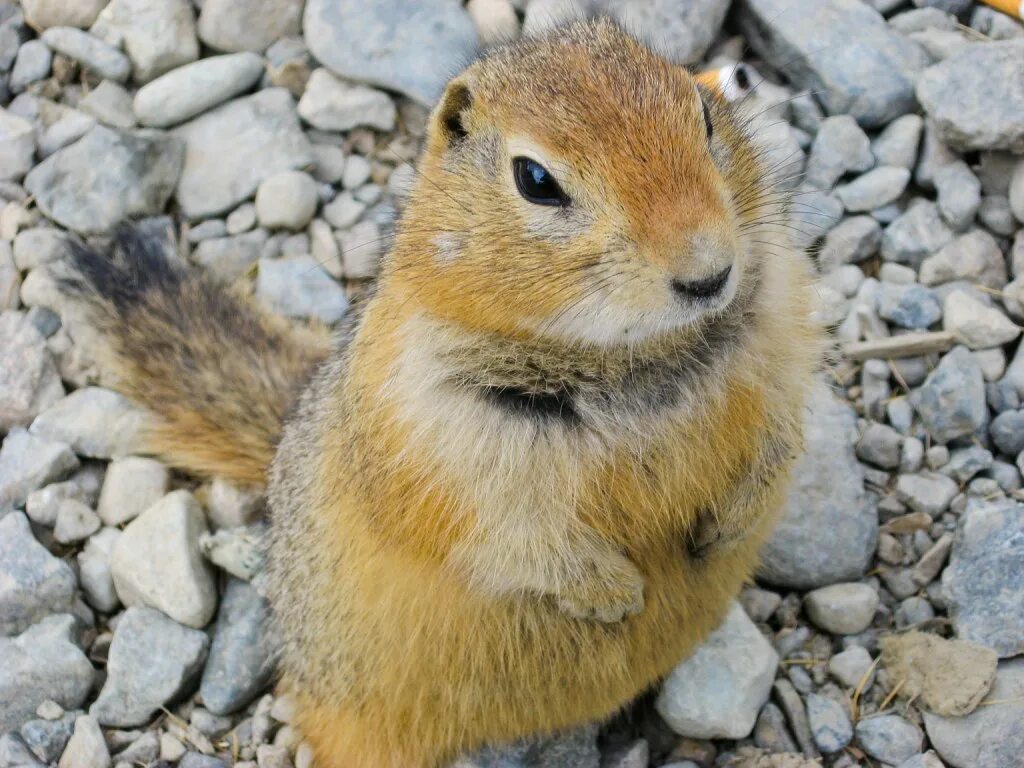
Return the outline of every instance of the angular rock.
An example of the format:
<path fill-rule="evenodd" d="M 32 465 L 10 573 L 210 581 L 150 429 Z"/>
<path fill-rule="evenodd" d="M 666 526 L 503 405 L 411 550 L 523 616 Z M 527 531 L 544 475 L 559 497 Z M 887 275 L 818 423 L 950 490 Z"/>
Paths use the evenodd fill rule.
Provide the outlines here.
<path fill-rule="evenodd" d="M 906 212 L 897 218 L 884 230 L 881 245 L 881 253 L 884 260 L 904 264 L 908 264 L 916 268 L 927 257 L 938 251 L 953 240 L 954 234 L 941 218 L 937 205 L 929 201 L 918 199 L 911 203 Z"/>
<path fill-rule="evenodd" d="M 920 729 L 902 717 L 895 715 L 883 715 L 862 720 L 856 724 L 855 733 L 860 746 L 872 757 L 884 763 L 896 765 L 920 752 L 923 739 Z"/>
<path fill-rule="evenodd" d="M 977 503 L 970 505 L 961 518 L 949 563 L 942 575 L 943 588 L 958 637 L 994 649 L 1002 658 L 1024 653 L 1024 602 L 1019 599 L 1024 589 L 1024 505 L 1008 501 L 1000 503 Z"/>
<path fill-rule="evenodd" d="M 867 650 L 860 646 L 854 645 L 832 657 L 828 663 L 828 670 L 830 674 L 847 688 L 854 689 L 865 679 L 864 691 L 870 688 L 875 674 L 871 671 L 872 659 Z"/>
<path fill-rule="evenodd" d="M 683 65 L 695 64 L 701 60 L 720 31 L 730 4 L 728 0 L 665 0 L 641 3 L 625 3 L 614 0 L 604 0 L 597 3 L 597 10 L 615 17 L 626 29 L 634 30 L 644 42 L 670 60 Z"/>
<path fill-rule="evenodd" d="M 261 229 L 228 237 L 215 237 L 201 241 L 192 255 L 194 261 L 203 267 L 214 278 L 225 283 L 231 283 L 247 272 L 249 268 L 258 261 L 269 236 L 266 230 Z"/>
<path fill-rule="evenodd" d="M 998 244 L 990 234 L 981 229 L 974 229 L 943 246 L 935 255 L 925 259 L 920 266 L 920 281 L 926 285 L 935 285 L 956 280 L 967 280 L 981 283 L 985 286 L 994 290 L 1001 290 L 1007 281 L 1006 265 Z"/>
<path fill-rule="evenodd" d="M 0 635 L 12 635 L 20 633 L 50 614 L 70 612 L 75 599 L 76 577 L 66 563 L 50 554 L 33 536 L 26 517 L 22 513 L 15 512 L 0 518 Z"/>
<path fill-rule="evenodd" d="M 121 40 L 125 51 L 133 66 L 133 78 L 138 83 L 146 83 L 175 68 L 196 60 L 200 54 L 192 5 L 188 0 L 111 0 L 99 15 L 94 32 Z"/>
<path fill-rule="evenodd" d="M 0 659 L 5 660 L 0 666 L 0 731 L 4 732 L 15 729 L 34 717 L 37 708 L 48 699 L 54 701 L 67 710 L 77 708 L 84 702 L 91 689 L 95 672 L 91 664 L 76 643 L 75 619 L 67 613 L 46 618 L 14 638 L 0 638 Z"/>
<path fill-rule="evenodd" d="M 303 168 L 313 162 L 314 158 L 308 141 L 301 130 L 290 94 L 285 89 L 271 88 L 227 103 L 178 127 L 173 134 L 185 140 L 186 148 L 184 165 L 176 192 L 176 198 L 185 216 L 190 219 L 199 219 L 227 212 L 251 196 L 263 179 L 279 171 Z"/>
<path fill-rule="evenodd" d="M 394 130 L 397 112 L 395 104 L 387 94 L 369 87 L 346 83 L 324 68 L 318 68 L 312 72 L 305 90 L 298 104 L 298 112 L 303 119 L 316 128 L 328 131 L 347 131 L 359 126 L 367 126 L 383 131 Z"/>
<path fill-rule="evenodd" d="M 982 372 L 972 355 L 965 347 L 958 346 L 944 356 L 938 367 L 929 374 L 923 385 L 911 393 L 910 400 L 932 438 L 942 444 L 974 433 L 986 423 L 988 415 Z"/>
<path fill-rule="evenodd" d="M 1020 335 L 1021 328 L 1015 324 L 1004 314 L 997 309 L 986 306 L 964 291 L 957 290 L 948 294 L 944 302 L 943 313 L 943 328 L 953 333 L 957 341 L 972 350 L 987 349 L 1009 343 Z"/>
<path fill-rule="evenodd" d="M 894 489 L 898 499 L 913 510 L 926 513 L 935 519 L 946 510 L 949 504 L 959 491 L 957 483 L 945 475 L 928 471 L 915 474 L 900 474 Z"/>
<path fill-rule="evenodd" d="M 0 450 L 0 513 L 6 508 L 23 506 L 31 492 L 53 481 L 61 478 L 80 465 L 68 444 L 31 434 L 17 427 L 8 433 Z"/>
<path fill-rule="evenodd" d="M 0 432 L 6 432 L 16 427 L 27 427 L 38 414 L 64 397 L 64 388 L 52 356 L 46 346 L 45 340 L 24 314 L 16 312 L 1 312 L 0 317 Z"/>
<path fill-rule="evenodd" d="M 830 754 L 840 751 L 849 744 L 853 737 L 853 727 L 847 714 L 843 707 L 831 699 L 821 695 L 812 693 L 807 696 L 807 715 L 815 743 L 823 753 Z"/>
<path fill-rule="evenodd" d="M 914 82 L 918 73 L 929 64 L 929 58 L 923 49 L 888 26 L 880 14 L 857 0 L 745 0 L 741 3 L 739 20 L 751 46 L 782 72 L 798 87 L 820 93 L 819 98 L 829 114 L 851 114 L 863 127 L 883 126 L 898 116 L 915 110 Z M 873 55 L 863 55 L 869 49 Z"/>
<path fill-rule="evenodd" d="M 894 120 L 878 135 L 872 144 L 871 150 L 879 165 L 901 167 L 913 170 L 916 164 L 918 149 L 923 128 L 923 120 L 918 114 L 908 114 Z"/>
<path fill-rule="evenodd" d="M 988 701 L 997 702 L 989 706 L 981 706 L 965 717 L 943 717 L 926 711 L 923 715 L 928 737 L 946 765 L 956 768 L 1019 768 L 1024 750 L 1024 730 L 1019 726 L 1024 720 L 1024 658 L 1003 662 L 998 667 Z"/>
<path fill-rule="evenodd" d="M 142 435 L 148 416 L 145 412 L 119 393 L 97 387 L 84 387 L 73 392 L 40 414 L 29 429 L 32 434 L 68 443 L 79 455 L 95 458 L 107 459 L 132 453 L 141 447 Z"/>
<path fill-rule="evenodd" d="M 77 543 L 86 539 L 98 531 L 101 526 L 101 522 L 98 516 L 86 505 L 75 499 L 65 499 L 60 505 L 54 527 L 54 538 L 57 542 L 67 545 Z"/>
<path fill-rule="evenodd" d="M 858 177 L 853 181 L 836 189 L 835 194 L 849 212 L 864 212 L 878 209 L 898 199 L 905 189 L 910 179 L 910 171 L 905 168 L 890 166 L 880 166 Z"/>
<path fill-rule="evenodd" d="M 80 108 L 86 113 L 93 116 L 101 122 L 114 128 L 127 130 L 135 127 L 136 122 L 132 107 L 132 98 L 125 88 L 109 80 L 104 80 L 79 103 Z"/>
<path fill-rule="evenodd" d="M 692 655 L 673 670 L 665 681 L 656 703 L 657 711 L 677 734 L 693 738 L 744 738 L 751 733 L 761 706 L 768 700 L 778 661 L 778 655 L 738 604 L 734 602 L 723 622 Z"/>
<path fill-rule="evenodd" d="M 214 49 L 233 52 L 250 51 L 261 53 L 272 43 L 280 38 L 297 35 L 300 30 L 300 23 L 303 4 L 302 0 L 207 0 L 203 3 L 198 25 L 199 35 L 203 42 Z"/>
<path fill-rule="evenodd" d="M 99 725 L 95 719 L 87 715 L 83 715 L 76 720 L 73 734 L 58 764 L 58 768 L 108 768 L 111 764 L 110 754 Z"/>
<path fill-rule="evenodd" d="M 11 181 L 18 181 L 32 168 L 36 146 L 32 125 L 27 120 L 0 108 L 0 180 Z"/>
<path fill-rule="evenodd" d="M 938 203 L 941 214 L 954 229 L 963 230 L 972 223 L 981 205 L 981 183 L 962 160 L 940 167 L 934 174 L 934 182 L 938 192 Z"/>
<path fill-rule="evenodd" d="M 194 685 L 206 656 L 209 640 L 204 632 L 180 625 L 156 610 L 133 606 L 126 611 L 117 625 L 108 655 L 106 683 L 88 712 L 102 725 L 125 728 L 143 725 L 160 709 L 188 692 Z"/>
<path fill-rule="evenodd" d="M 425 105 L 431 105 L 438 99 L 450 74 L 460 70 L 473 55 L 477 46 L 477 34 L 470 18 L 458 0 L 422 0 L 411 6 L 402 0 L 382 0 L 369 4 L 355 0 L 310 0 L 306 3 L 303 25 L 306 42 L 315 58 L 340 76 L 401 92 Z"/>
<path fill-rule="evenodd" d="M 881 640 L 883 666 L 889 671 L 890 679 L 904 681 L 900 690 L 900 696 L 922 702 L 932 712 L 939 715 L 960 717 L 974 711 L 990 690 L 996 673 L 998 657 L 991 649 L 968 642 L 944 639 L 938 636 L 914 631 L 904 634 L 892 635 Z"/>
<path fill-rule="evenodd" d="M 870 216 L 855 216 L 847 218 L 828 232 L 819 256 L 819 262 L 822 266 L 822 271 L 826 273 L 838 265 L 863 261 L 876 253 L 881 241 L 882 232 L 879 223 Z"/>
<path fill-rule="evenodd" d="M 176 621 L 191 627 L 200 628 L 208 624 L 216 609 L 217 593 L 212 571 L 199 550 L 199 535 L 206 530 L 205 516 L 193 496 L 186 491 L 174 491 L 144 512 L 126 527 L 113 549 L 111 568 L 116 591 L 122 602 L 128 606 L 146 605 L 159 609 Z"/>
<path fill-rule="evenodd" d="M 49 704 L 62 712 L 55 720 L 37 719 L 27 721 L 19 730 L 20 735 L 32 753 L 46 764 L 53 764 L 59 759 L 72 735 L 76 720 L 82 713 L 77 711 L 65 713 L 58 703 L 51 701 L 43 703 L 37 711 L 37 715 Z"/>
<path fill-rule="evenodd" d="M 918 99 L 946 143 L 959 150 L 1004 149 L 1019 153 L 1024 152 L 1024 122 L 1019 118 L 1024 112 L 1024 92 L 1019 79 L 1020 62 L 1024 57 L 1024 39 L 970 46 L 923 72 L 917 82 L 916 91 Z"/>
<path fill-rule="evenodd" d="M 160 462 L 149 458 L 130 456 L 114 460 L 108 467 L 96 510 L 106 525 L 115 526 L 129 522 L 158 501 L 167 493 L 170 476 L 168 468 Z"/>
<path fill-rule="evenodd" d="M 759 575 L 769 583 L 801 589 L 807 589 L 861 577 L 870 564 L 876 546 L 878 522 L 876 510 L 864 489 L 863 470 L 854 453 L 853 444 L 856 439 L 856 417 L 851 407 L 838 399 L 823 385 L 815 388 L 810 399 L 805 429 L 805 451 L 792 472 L 793 480 L 781 521 L 762 550 Z M 817 533 L 823 530 L 833 531 L 835 535 L 824 538 Z"/>
<path fill-rule="evenodd" d="M 90 537 L 84 548 L 77 556 L 79 576 L 86 601 L 97 610 L 108 613 L 114 611 L 120 604 L 114 585 L 111 570 L 111 562 L 113 549 L 122 532 L 116 528 L 107 527 Z"/>
<path fill-rule="evenodd" d="M 298 256 L 281 259 L 260 259 L 256 288 L 256 297 L 275 311 L 289 317 L 315 317 L 329 324 L 338 321 L 347 311 L 348 301 L 342 288 L 309 256 Z"/>
<path fill-rule="evenodd" d="M 79 62 L 82 66 L 103 78 L 121 82 L 125 81 L 131 73 L 131 61 L 116 48 L 105 43 L 101 40 L 79 29 L 71 27 L 52 27 L 41 33 L 42 40 L 53 50 Z"/>
<path fill-rule="evenodd" d="M 879 316 L 903 328 L 924 330 L 939 321 L 943 313 L 938 299 L 933 291 L 916 283 L 904 285 L 893 285 L 883 283 L 878 293 L 878 310 Z"/>
<path fill-rule="evenodd" d="M 232 579 L 227 586 L 218 615 L 209 656 L 203 675 L 200 690 L 204 705 L 214 714 L 227 714 L 242 708 L 266 688 L 274 671 L 278 644 L 272 631 L 268 602 L 246 581 Z"/>
<path fill-rule="evenodd" d="M 65 227 L 86 235 L 104 232 L 126 219 L 155 215 L 162 212 L 175 187 L 182 169 L 184 149 L 181 142 L 169 136 L 147 132 L 124 133 L 103 126 L 96 126 L 73 144 L 56 152 L 34 168 L 25 179 L 25 187 L 34 196 L 41 211 L 48 217 Z M 102 157 L 104 161 L 97 164 L 96 157 Z"/>
<path fill-rule="evenodd" d="M 142 125 L 153 127 L 167 127 L 183 122 L 212 108 L 245 91 L 258 81 L 263 72 L 263 60 L 253 53 L 246 52 L 206 58 L 174 69 L 144 85 L 135 95 L 133 106 L 136 117 Z"/>

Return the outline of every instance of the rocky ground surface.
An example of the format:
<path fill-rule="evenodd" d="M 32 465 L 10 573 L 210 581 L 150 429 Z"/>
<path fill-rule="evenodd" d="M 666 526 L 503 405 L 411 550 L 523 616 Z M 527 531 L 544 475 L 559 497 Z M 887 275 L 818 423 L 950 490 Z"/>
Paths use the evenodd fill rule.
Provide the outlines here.
<path fill-rule="evenodd" d="M 461 768 L 548 766 L 580 768 L 890 766 L 902 768 L 1011 768 L 1024 766 L 1024 352 L 1017 349 L 1024 299 L 1024 25 L 971 0 L 660 0 L 628 2 L 524 0 L 221 0 L 0 0 L 0 651 L 0 766 L 139 766 L 303 768 L 311 764 L 285 698 L 272 693 L 275 644 L 259 582 L 262 501 L 220 482 L 200 485 L 133 451 L 142 417 L 125 399 L 100 386 L 87 337 L 54 287 L 52 271 L 71 236 L 92 237 L 124 218 L 142 219 L 184 258 L 230 283 L 241 282 L 278 313 L 332 323 L 345 313 L 350 295 L 373 278 L 410 180 L 429 102 L 476 46 L 550 24 L 569 8 L 616 15 L 679 63 L 724 66 L 743 58 L 752 87 L 742 107 L 765 115 L 757 134 L 779 157 L 779 184 L 794 189 L 793 238 L 817 252 L 824 321 L 833 328 L 838 352 L 807 414 L 807 451 L 756 583 L 745 589 L 722 627 L 658 688 L 610 724 L 464 759 Z"/>

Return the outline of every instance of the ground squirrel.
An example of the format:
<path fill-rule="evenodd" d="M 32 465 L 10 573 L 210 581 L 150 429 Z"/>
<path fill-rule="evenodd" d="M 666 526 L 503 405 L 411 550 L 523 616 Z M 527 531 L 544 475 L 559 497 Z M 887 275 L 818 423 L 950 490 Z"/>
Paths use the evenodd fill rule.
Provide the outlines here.
<path fill-rule="evenodd" d="M 270 483 L 271 535 L 268 582 L 283 644 L 281 672 L 320 768 L 437 768 L 466 750 L 606 717 L 665 674 L 716 626 L 753 565 L 800 443 L 801 411 L 818 350 L 807 259 L 788 242 L 783 199 L 742 123 L 723 99 L 607 21 L 580 23 L 494 50 L 453 79 L 431 116 L 418 176 L 375 291 L 334 338 L 270 318 L 248 301 L 169 263 L 156 247 L 130 234 L 110 258 L 76 247 L 77 276 L 68 280 L 108 340 L 118 387 L 160 416 L 148 447 L 181 468 L 246 484 Z"/>

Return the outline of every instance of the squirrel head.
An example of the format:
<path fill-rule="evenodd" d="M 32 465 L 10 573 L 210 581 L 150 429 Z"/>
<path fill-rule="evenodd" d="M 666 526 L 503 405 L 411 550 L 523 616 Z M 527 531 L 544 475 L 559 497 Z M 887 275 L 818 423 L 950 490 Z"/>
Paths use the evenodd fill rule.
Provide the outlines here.
<path fill-rule="evenodd" d="M 615 345 L 685 332 L 728 307 L 757 265 L 757 223 L 776 200 L 749 139 L 722 96 L 698 84 L 688 71 L 656 54 L 608 20 L 577 24 L 493 50 L 451 81 L 430 118 L 424 154 L 384 277 L 413 295 L 420 306 L 438 319 L 470 329 L 517 337 L 545 337 L 576 343 Z"/>

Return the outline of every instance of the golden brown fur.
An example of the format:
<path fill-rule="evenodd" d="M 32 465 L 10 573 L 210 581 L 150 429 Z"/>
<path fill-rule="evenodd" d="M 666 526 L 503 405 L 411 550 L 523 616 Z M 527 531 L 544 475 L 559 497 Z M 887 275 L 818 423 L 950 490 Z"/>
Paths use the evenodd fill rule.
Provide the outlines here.
<path fill-rule="evenodd" d="M 768 182 L 758 152 L 724 101 L 706 91 L 699 97 L 689 74 L 654 55 L 607 22 L 582 24 L 491 53 L 453 81 L 433 115 L 417 182 L 374 297 L 299 400 L 270 469 L 271 540 L 269 585 L 283 641 L 282 680 L 299 701 L 299 727 L 314 746 L 320 768 L 440 768 L 465 750 L 606 717 L 669 671 L 718 623 L 755 562 L 800 443 L 801 408 L 819 347 L 805 259 L 785 239 L 783 203 Z M 546 209 L 519 198 L 508 168 L 519 154 L 542 159 L 570 194 L 573 205 Z M 679 301 L 671 282 L 700 279 L 731 264 L 730 285 L 715 305 Z M 226 379 L 222 399 L 260 401 L 301 376 L 316 355 L 298 353 L 275 386 L 239 391 Z M 174 425 L 210 425 L 212 442 L 228 449 L 237 403 L 217 418 L 198 402 L 198 422 L 172 415 Z M 266 432 L 245 433 L 236 475 L 250 481 L 262 454 L 245 447 L 254 434 L 268 452 L 272 442 Z M 130 391 L 143 399 L 151 369 L 126 359 Z M 225 466 L 192 458 L 188 466 L 225 472 Z M 715 130 L 708 139 L 702 100 Z M 143 400 L 161 412 L 161 397 Z M 144 350 L 121 345 L 128 358 Z M 279 408 L 284 396 L 258 407 Z"/>

